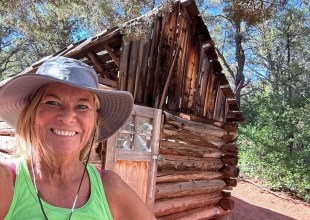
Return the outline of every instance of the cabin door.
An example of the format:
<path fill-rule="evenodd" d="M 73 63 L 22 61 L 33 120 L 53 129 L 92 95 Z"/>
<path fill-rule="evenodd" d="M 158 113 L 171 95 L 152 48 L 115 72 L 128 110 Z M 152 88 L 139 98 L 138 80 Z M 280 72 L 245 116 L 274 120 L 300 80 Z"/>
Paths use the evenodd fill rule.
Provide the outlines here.
<path fill-rule="evenodd" d="M 154 199 L 156 178 L 157 164 L 156 162 L 158 153 L 161 122 L 161 110 L 142 106 L 135 105 L 131 116 L 124 126 L 113 136 L 107 140 L 106 158 L 105 165 L 105 169 L 112 170 L 119 174 L 122 178 L 142 199 L 145 202 L 151 207 L 154 203 Z"/>

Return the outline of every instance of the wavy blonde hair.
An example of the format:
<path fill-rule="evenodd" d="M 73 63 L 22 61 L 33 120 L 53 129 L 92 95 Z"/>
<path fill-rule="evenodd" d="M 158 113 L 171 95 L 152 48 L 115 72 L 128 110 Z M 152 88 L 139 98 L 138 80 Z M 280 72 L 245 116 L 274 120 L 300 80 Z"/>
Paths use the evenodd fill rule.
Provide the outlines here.
<path fill-rule="evenodd" d="M 45 146 L 44 140 L 39 139 L 34 126 L 37 109 L 43 95 L 48 85 L 44 85 L 36 91 L 29 97 L 29 101 L 20 114 L 16 127 L 16 137 L 18 149 L 17 154 L 23 156 L 28 159 L 30 154 L 30 146 L 32 145 L 34 153 L 42 155 L 45 159 L 46 163 L 51 167 L 56 164 L 55 163 L 56 158 L 48 148 L 44 147 Z M 89 139 L 83 148 L 80 153 L 80 161 L 86 161 L 91 145 L 91 142 L 94 146 L 97 141 L 98 143 L 99 129 L 100 119 L 97 114 L 97 122 L 95 124 Z M 99 110 L 100 106 L 100 102 L 97 96 L 94 93 L 95 100 L 96 112 L 100 111 Z M 95 139 L 92 141 L 93 137 Z"/>

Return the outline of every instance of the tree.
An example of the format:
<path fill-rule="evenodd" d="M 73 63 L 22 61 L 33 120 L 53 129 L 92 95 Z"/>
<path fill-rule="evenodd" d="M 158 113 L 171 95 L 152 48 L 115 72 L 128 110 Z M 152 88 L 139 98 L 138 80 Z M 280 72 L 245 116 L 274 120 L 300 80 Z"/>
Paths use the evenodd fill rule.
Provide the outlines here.
<path fill-rule="evenodd" d="M 20 54 L 20 53 L 22 46 L 18 36 L 18 34 L 15 28 L 10 26 L 6 23 L 5 23 L 3 18 L 7 15 L 6 11 L 1 7 L 0 8 L 0 79 L 2 79 L 7 76 L 11 74 L 11 73 L 19 70 L 21 69 L 16 68 L 16 62 L 19 62 Z"/>
<path fill-rule="evenodd" d="M 260 69 L 256 72 L 262 80 L 266 80 L 272 85 L 275 93 L 281 93 L 288 104 L 293 106 L 297 104 L 300 99 L 304 99 L 309 96 L 309 79 L 310 75 L 309 66 L 310 55 L 309 48 L 310 33 L 309 20 L 309 11 L 305 5 L 301 4 L 294 4 L 283 9 L 283 11 L 278 11 L 278 15 L 274 20 L 266 22 L 257 28 L 257 36 L 252 40 L 256 46 L 251 47 L 254 55 L 257 58 L 251 61 L 252 68 Z"/>
<path fill-rule="evenodd" d="M 214 33 L 213 37 L 216 41 L 217 46 L 216 50 L 226 70 L 229 74 L 231 78 L 237 102 L 240 107 L 241 90 L 250 84 L 250 73 L 246 73 L 248 69 L 246 61 L 252 57 L 249 41 L 255 32 L 255 27 L 260 23 L 270 18 L 270 17 L 277 7 L 284 2 L 281 0 L 271 2 L 262 0 L 259 1 L 255 0 L 223 0 L 216 3 L 217 9 L 211 8 L 209 10 L 205 10 L 204 17 L 208 24 L 210 24 L 211 33 Z M 215 15 L 214 11 L 219 11 Z M 207 2 L 204 6 L 208 6 Z M 214 34 L 218 32 L 218 36 Z"/>
<path fill-rule="evenodd" d="M 1 27 L 0 47 L 6 50 L 1 50 L 0 63 L 3 58 L 2 72 L 8 75 L 14 75 L 36 61 L 44 57 L 56 52 L 72 43 L 91 36 L 108 28 L 117 26 L 121 27 L 124 22 L 137 17 L 158 5 L 164 3 L 169 7 L 171 0 L 136 0 L 132 1 L 82 0 L 66 0 L 62 1 L 50 0 L 2 0 L 0 3 L 1 15 L 0 13 Z M 125 34 L 129 39 L 137 37 L 144 37 L 147 33 L 148 22 L 143 22 L 138 25 L 127 29 Z M 19 55 L 18 59 L 10 56 L 11 52 L 17 54 L 17 50 Z M 14 63 L 15 68 L 10 68 L 7 63 Z M 4 43 L 9 44 L 4 47 Z"/>
<path fill-rule="evenodd" d="M 310 202 L 309 185 L 310 132 L 308 115 L 310 114 L 309 69 L 309 10 L 305 3 L 292 2 L 279 9 L 270 19 L 256 26 L 255 31 L 256 35 L 248 41 L 254 59 L 249 59 L 248 63 L 249 69 L 255 73 L 257 77 L 254 85 L 257 90 L 253 93 L 243 97 L 242 104 L 246 119 L 246 122 L 239 127 L 240 141 L 240 166 L 246 172 L 263 180 L 266 184 L 275 189 L 288 190 Z"/>

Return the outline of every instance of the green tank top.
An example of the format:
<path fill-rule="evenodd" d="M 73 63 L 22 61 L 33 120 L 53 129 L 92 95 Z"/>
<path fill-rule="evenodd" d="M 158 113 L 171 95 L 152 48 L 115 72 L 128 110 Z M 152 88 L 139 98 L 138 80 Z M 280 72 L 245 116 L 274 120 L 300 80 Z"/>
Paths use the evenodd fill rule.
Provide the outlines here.
<path fill-rule="evenodd" d="M 4 220 L 15 220 L 19 219 L 28 220 L 40 220 L 44 219 L 33 183 L 32 183 L 26 162 L 24 159 L 17 164 L 16 177 L 13 199 L 9 210 Z M 87 171 L 90 178 L 91 191 L 89 200 L 81 207 L 74 210 L 71 220 L 99 219 L 104 220 L 112 220 L 112 216 L 106 199 L 100 176 L 94 165 L 87 165 Z M 44 209 L 49 220 L 68 220 L 71 210 L 71 209 L 56 207 L 42 201 Z"/>

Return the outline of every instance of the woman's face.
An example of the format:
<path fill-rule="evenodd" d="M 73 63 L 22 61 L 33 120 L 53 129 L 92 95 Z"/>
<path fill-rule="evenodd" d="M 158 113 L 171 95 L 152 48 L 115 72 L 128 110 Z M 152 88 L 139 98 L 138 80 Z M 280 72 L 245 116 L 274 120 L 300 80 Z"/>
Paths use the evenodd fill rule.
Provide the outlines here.
<path fill-rule="evenodd" d="M 45 146 L 40 147 L 48 147 L 52 153 L 59 157 L 73 156 L 77 156 L 86 144 L 92 133 L 97 117 L 94 94 L 89 91 L 77 88 L 60 83 L 53 83 L 48 85 L 44 92 L 36 112 L 35 122 L 34 124 L 37 137 Z"/>

